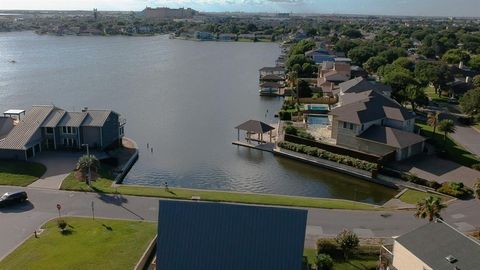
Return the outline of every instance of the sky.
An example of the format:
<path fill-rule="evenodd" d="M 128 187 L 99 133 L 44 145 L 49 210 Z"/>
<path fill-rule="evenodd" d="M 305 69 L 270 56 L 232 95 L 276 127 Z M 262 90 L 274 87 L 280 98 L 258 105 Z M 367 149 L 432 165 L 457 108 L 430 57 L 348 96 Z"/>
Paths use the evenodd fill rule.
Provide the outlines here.
<path fill-rule="evenodd" d="M 261 12 L 318 13 L 362 14 L 383 15 L 403 15 L 426 16 L 457 16 L 476 17 L 480 15 L 480 0 L 365 0 L 0 0 L 0 10 L 9 9 L 54 10 L 90 10 L 94 8 L 101 10 L 108 10 L 139 11 L 146 7 L 169 7 L 173 8 L 184 7 L 190 7 L 200 11 L 213 12 L 221 12 L 226 11 Z"/>

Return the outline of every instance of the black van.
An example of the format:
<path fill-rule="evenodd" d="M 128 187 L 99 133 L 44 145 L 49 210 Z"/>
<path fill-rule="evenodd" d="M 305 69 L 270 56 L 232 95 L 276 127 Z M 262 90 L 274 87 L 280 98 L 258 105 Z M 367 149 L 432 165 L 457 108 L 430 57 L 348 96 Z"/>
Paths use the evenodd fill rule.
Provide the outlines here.
<path fill-rule="evenodd" d="M 19 191 L 15 192 L 8 192 L 1 196 L 0 199 L 0 207 L 13 204 L 25 202 L 28 198 L 27 193 L 24 191 Z"/>

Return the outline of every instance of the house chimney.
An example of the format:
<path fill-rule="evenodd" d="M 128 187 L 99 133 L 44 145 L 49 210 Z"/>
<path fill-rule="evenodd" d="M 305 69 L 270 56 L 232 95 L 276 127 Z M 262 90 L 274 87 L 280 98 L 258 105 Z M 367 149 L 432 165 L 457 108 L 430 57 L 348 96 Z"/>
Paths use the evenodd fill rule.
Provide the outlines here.
<path fill-rule="evenodd" d="M 461 62 L 460 62 L 458 67 L 460 68 L 458 69 L 463 69 L 464 68 L 464 64 L 462 60 Z"/>
<path fill-rule="evenodd" d="M 330 90 L 332 90 L 333 92 L 334 87 L 334 83 L 330 83 Z"/>
<path fill-rule="evenodd" d="M 82 110 L 82 112 L 87 112 L 88 111 L 88 107 L 84 107 Z"/>
<path fill-rule="evenodd" d="M 471 81 L 471 77 L 470 76 L 466 76 L 465 81 L 466 83 L 470 83 Z"/>

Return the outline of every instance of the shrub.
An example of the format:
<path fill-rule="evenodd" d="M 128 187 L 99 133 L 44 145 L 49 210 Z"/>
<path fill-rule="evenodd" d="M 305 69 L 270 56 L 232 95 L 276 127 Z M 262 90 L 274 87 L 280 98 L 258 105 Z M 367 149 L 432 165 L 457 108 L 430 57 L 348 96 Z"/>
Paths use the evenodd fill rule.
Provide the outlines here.
<path fill-rule="evenodd" d="M 58 220 L 57 221 L 57 225 L 59 229 L 63 231 L 67 226 L 68 225 L 65 220 L 61 219 L 60 219 Z"/>
<path fill-rule="evenodd" d="M 343 155 L 333 153 L 316 147 L 312 147 L 300 144 L 291 143 L 291 142 L 282 141 L 278 143 L 279 147 L 289 150 L 321 158 L 356 168 L 367 171 L 372 172 L 377 169 L 377 164 L 362 160 Z"/>
<path fill-rule="evenodd" d="M 329 255 L 325 254 L 318 254 L 317 259 L 317 264 L 316 262 L 317 268 L 319 270 L 331 270 L 333 267 L 333 261 L 331 257 Z"/>
<path fill-rule="evenodd" d="M 358 248 L 359 244 L 359 239 L 357 235 L 351 231 L 347 230 L 344 230 L 338 234 L 335 239 L 341 250 L 343 251 L 345 260 L 348 260 L 349 254 L 354 250 Z"/>
<path fill-rule="evenodd" d="M 330 239 L 319 239 L 317 242 L 317 254 L 326 254 L 332 257 L 336 257 L 336 256 L 338 252 L 338 247 L 335 241 L 334 241 Z"/>
<path fill-rule="evenodd" d="M 280 120 L 287 121 L 293 120 L 292 119 L 292 113 L 288 111 L 281 111 L 280 110 L 279 115 Z"/>
<path fill-rule="evenodd" d="M 446 194 L 457 198 L 462 198 L 460 199 L 466 198 L 471 195 L 472 195 L 473 191 L 467 187 L 465 187 L 463 183 L 459 182 L 445 182 L 447 183 L 443 183 L 441 187 L 437 189 L 438 192 Z"/>
<path fill-rule="evenodd" d="M 441 186 L 442 185 L 435 181 L 431 181 L 421 178 L 418 177 L 414 174 L 404 174 L 400 177 L 405 181 L 406 181 L 420 185 L 429 187 L 435 189 L 437 189 L 441 187 Z"/>

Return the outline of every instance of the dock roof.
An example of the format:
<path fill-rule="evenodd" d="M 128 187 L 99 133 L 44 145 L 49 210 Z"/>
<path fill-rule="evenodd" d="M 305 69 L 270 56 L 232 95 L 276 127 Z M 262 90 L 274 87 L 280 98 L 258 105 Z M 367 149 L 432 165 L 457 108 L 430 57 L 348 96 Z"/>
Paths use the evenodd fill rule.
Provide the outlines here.
<path fill-rule="evenodd" d="M 253 206 L 219 203 L 201 202 L 172 201 L 160 200 L 159 205 L 157 249 L 157 269 L 168 270 L 206 270 L 219 269 L 242 270 L 262 270 L 266 269 L 285 270 L 300 270 L 302 266 L 302 261 L 307 215 L 307 210 L 275 207 Z"/>
<path fill-rule="evenodd" d="M 253 132 L 259 134 L 263 134 L 275 129 L 275 128 L 263 122 L 256 120 L 249 120 L 245 122 L 234 128 L 236 129 L 245 130 L 251 132 Z"/>

